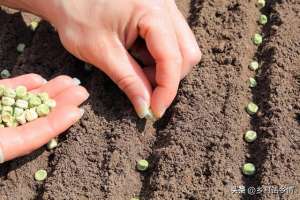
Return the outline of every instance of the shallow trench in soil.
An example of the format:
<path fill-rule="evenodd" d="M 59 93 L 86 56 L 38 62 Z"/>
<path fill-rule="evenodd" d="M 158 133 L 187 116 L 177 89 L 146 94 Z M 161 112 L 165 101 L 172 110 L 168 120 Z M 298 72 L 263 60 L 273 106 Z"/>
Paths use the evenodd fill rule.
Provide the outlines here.
<path fill-rule="evenodd" d="M 108 77 L 96 69 L 85 71 L 83 63 L 66 52 L 61 45 L 56 32 L 48 23 L 42 21 L 36 32 L 32 32 L 26 25 L 35 17 L 24 13 L 16 13 L 3 7 L 0 11 L 0 69 L 8 68 L 14 76 L 27 73 L 37 73 L 49 79 L 63 74 L 79 78 L 91 94 L 90 99 L 81 106 L 86 110 L 84 117 L 59 138 L 59 147 L 50 151 L 43 147 L 27 156 L 0 165 L 0 200 L 35 199 L 104 199 L 123 200 L 138 196 L 142 199 L 176 200 L 231 199 L 295 200 L 300 199 L 300 98 L 300 4 L 299 0 L 281 1 L 269 1 L 264 9 L 260 10 L 255 6 L 255 0 L 242 1 L 234 0 L 183 0 L 177 2 L 192 28 L 203 53 L 202 61 L 182 82 L 177 96 L 173 104 L 162 119 L 153 125 L 137 118 L 127 98 L 112 82 Z M 268 191 L 256 195 L 235 193 L 232 189 L 240 186 L 253 187 L 257 188 L 270 186 L 285 187 L 294 187 L 293 191 L 282 194 Z M 248 88 L 247 79 L 255 74 L 248 69 L 248 65 L 255 57 L 262 65 L 257 75 L 258 86 L 253 89 Z M 257 168 L 257 173 L 250 177 L 245 177 L 240 173 L 240 168 L 244 162 L 253 162 Z M 249 101 L 254 101 L 259 105 L 260 111 L 254 118 L 246 114 L 244 108 Z M 150 169 L 143 174 L 135 170 L 136 160 L 147 158 L 151 164 Z M 255 129 L 259 138 L 252 144 L 246 144 L 243 139 L 243 133 L 249 129 Z M 48 171 L 48 179 L 40 184 L 33 179 L 34 172 L 42 167 Z M 258 47 L 252 44 L 251 38 L 255 32 L 263 32 L 264 43 Z M 271 17 L 269 23 L 263 27 L 256 22 L 261 12 Z M 27 47 L 21 56 L 16 53 L 15 48 L 19 42 L 26 43 Z"/>

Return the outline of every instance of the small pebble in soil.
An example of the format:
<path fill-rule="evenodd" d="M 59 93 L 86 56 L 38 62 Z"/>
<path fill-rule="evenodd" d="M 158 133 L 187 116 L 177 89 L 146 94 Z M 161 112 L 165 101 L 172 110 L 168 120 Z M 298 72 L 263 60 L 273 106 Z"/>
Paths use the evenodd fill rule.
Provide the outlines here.
<path fill-rule="evenodd" d="M 254 175 L 256 170 L 254 164 L 250 163 L 247 163 L 243 165 L 242 170 L 243 174 L 249 176 Z"/>
<path fill-rule="evenodd" d="M 10 77 L 11 75 L 11 73 L 6 69 L 5 69 L 1 71 L 0 75 L 2 79 L 5 79 Z"/>
<path fill-rule="evenodd" d="M 249 69 L 253 71 L 256 71 L 259 67 L 259 63 L 256 61 L 252 61 L 249 66 Z"/>
<path fill-rule="evenodd" d="M 92 71 L 92 65 L 91 65 L 87 63 L 85 63 L 84 68 L 86 71 Z"/>
<path fill-rule="evenodd" d="M 58 142 L 57 139 L 54 138 L 50 140 L 47 145 L 48 150 L 51 150 L 57 147 L 58 146 Z"/>
<path fill-rule="evenodd" d="M 256 114 L 259 108 L 258 107 L 255 103 L 251 102 L 247 105 L 246 110 L 248 113 L 248 114 L 252 115 Z"/>
<path fill-rule="evenodd" d="M 41 170 L 36 171 L 34 175 L 35 180 L 38 181 L 44 181 L 47 177 L 47 171 L 43 169 L 39 169 Z"/>
<path fill-rule="evenodd" d="M 39 24 L 40 23 L 36 21 L 32 21 L 29 26 L 31 27 L 29 28 L 33 31 L 35 31 L 37 28 Z"/>
<path fill-rule="evenodd" d="M 261 44 L 263 40 L 262 35 L 258 34 L 257 32 L 253 37 L 252 39 L 254 44 L 256 45 L 260 45 Z"/>
<path fill-rule="evenodd" d="M 265 5 L 266 4 L 265 0 L 257 0 L 257 6 L 261 8 L 263 8 Z"/>
<path fill-rule="evenodd" d="M 253 88 L 257 86 L 257 80 L 256 82 L 255 78 L 251 78 L 253 77 L 249 78 L 249 87 Z"/>
<path fill-rule="evenodd" d="M 244 137 L 245 141 L 250 143 L 253 142 L 257 139 L 257 133 L 256 132 L 252 130 L 249 130 L 245 133 Z"/>
<path fill-rule="evenodd" d="M 26 45 L 23 43 L 21 43 L 17 45 L 17 52 L 19 53 L 23 53 L 25 48 L 26 48 Z"/>
<path fill-rule="evenodd" d="M 140 171 L 145 171 L 149 168 L 149 164 L 148 161 L 143 159 L 144 160 L 139 160 L 137 163 L 137 169 Z"/>
<path fill-rule="evenodd" d="M 263 25 L 267 24 L 268 20 L 268 17 L 266 15 L 262 14 L 259 19 L 259 23 L 262 25 Z"/>

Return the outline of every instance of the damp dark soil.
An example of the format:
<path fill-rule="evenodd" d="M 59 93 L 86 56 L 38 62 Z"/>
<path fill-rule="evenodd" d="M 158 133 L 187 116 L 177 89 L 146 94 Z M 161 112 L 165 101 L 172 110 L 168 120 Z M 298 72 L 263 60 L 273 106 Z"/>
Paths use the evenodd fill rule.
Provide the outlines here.
<path fill-rule="evenodd" d="M 173 104 L 162 119 L 153 125 L 138 119 L 125 95 L 119 90 L 107 76 L 95 68 L 90 71 L 86 71 L 83 63 L 72 56 L 61 46 L 57 33 L 49 24 L 43 21 L 34 33 L 27 26 L 34 16 L 9 10 L 5 8 L 0 9 L 0 69 L 9 69 L 14 76 L 29 73 L 37 73 L 48 79 L 63 74 L 79 78 L 91 94 L 90 99 L 81 106 L 87 111 L 81 120 L 60 136 L 58 148 L 50 151 L 43 147 L 27 156 L 0 165 L 0 200 L 18 200 L 47 199 L 52 200 L 73 199 L 128 200 L 133 197 L 148 200 L 220 200 L 230 199 L 295 200 L 300 199 L 300 4 L 297 0 L 283 1 L 268 1 L 266 8 L 259 10 L 255 5 L 255 0 L 240 1 L 236 0 L 183 0 L 177 1 L 180 9 L 186 17 L 196 36 L 203 53 L 202 61 L 182 82 L 177 96 Z M 248 78 L 256 75 L 248 69 L 249 62 L 255 58 L 263 64 L 256 76 L 258 83 L 256 88 L 250 89 L 247 82 Z M 245 178 L 239 171 L 244 162 L 253 162 L 257 168 L 256 175 Z M 254 101 L 260 106 L 260 112 L 252 118 L 243 110 L 249 101 Z M 247 129 L 255 129 L 259 138 L 252 144 L 244 143 L 243 134 Z M 150 169 L 144 173 L 136 172 L 136 161 L 143 158 L 150 160 Z M 36 182 L 33 177 L 34 172 L 41 168 L 47 169 L 49 176 L 43 183 Z M 258 47 L 252 44 L 251 37 L 257 32 L 263 32 L 264 43 Z M 262 28 L 256 21 L 261 12 L 270 16 L 270 22 Z M 16 52 L 16 45 L 21 42 L 27 45 L 24 53 L 19 56 Z M 255 194 L 251 192 L 254 187 Z"/>

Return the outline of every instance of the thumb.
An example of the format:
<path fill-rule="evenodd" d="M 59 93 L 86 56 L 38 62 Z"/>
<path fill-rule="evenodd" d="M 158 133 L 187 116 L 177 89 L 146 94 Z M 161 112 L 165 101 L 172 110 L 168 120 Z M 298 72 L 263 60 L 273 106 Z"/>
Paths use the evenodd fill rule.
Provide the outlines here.
<path fill-rule="evenodd" d="M 145 118 L 151 117 L 150 105 L 151 99 L 150 99 L 152 91 L 151 85 L 144 72 L 140 66 L 128 52 L 119 40 L 115 41 L 111 41 L 105 45 L 106 53 L 105 57 L 101 56 L 101 58 L 98 53 L 96 64 L 103 71 L 118 85 L 120 89 L 124 91 L 132 103 L 137 113 L 140 118 Z M 97 52 L 103 52 L 102 50 Z"/>

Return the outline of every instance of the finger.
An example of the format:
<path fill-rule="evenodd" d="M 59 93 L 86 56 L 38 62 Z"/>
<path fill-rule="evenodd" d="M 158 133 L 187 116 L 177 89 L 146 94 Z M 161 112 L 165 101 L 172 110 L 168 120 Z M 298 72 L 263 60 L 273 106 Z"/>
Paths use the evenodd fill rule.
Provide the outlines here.
<path fill-rule="evenodd" d="M 155 78 L 156 70 L 155 71 L 155 66 L 150 66 L 148 67 L 144 67 L 143 70 L 148 79 L 153 87 L 156 87 L 157 86 Z"/>
<path fill-rule="evenodd" d="M 51 80 L 47 83 L 36 89 L 31 91 L 31 92 L 36 93 L 43 92 L 47 92 L 50 97 L 54 97 L 63 91 L 78 84 L 78 82 L 71 78 L 71 77 L 63 75 L 61 75 Z"/>
<path fill-rule="evenodd" d="M 152 91 L 150 82 L 147 79 L 142 69 L 135 60 L 131 57 L 127 51 L 123 46 L 121 42 L 116 39 L 109 37 L 107 40 L 107 44 L 106 49 L 109 49 L 104 60 L 98 53 L 104 51 L 95 46 L 96 51 L 92 58 L 94 61 L 96 66 L 101 66 L 101 70 L 103 70 L 126 94 L 134 106 L 137 113 L 140 118 L 146 117 L 149 113 L 151 91 Z"/>
<path fill-rule="evenodd" d="M 47 80 L 45 79 L 39 75 L 31 73 L 31 74 L 22 75 L 14 78 L 0 80 L 0 84 L 2 84 L 8 87 L 14 88 L 20 85 L 26 86 L 25 87 L 29 90 L 31 90 L 39 87 L 47 83 Z"/>
<path fill-rule="evenodd" d="M 56 96 L 55 95 L 54 99 L 57 103 L 57 106 L 61 106 L 70 105 L 78 106 L 88 99 L 89 95 L 89 94 L 85 88 L 81 86 L 73 86 L 69 88 L 60 93 Z"/>
<path fill-rule="evenodd" d="M 83 110 L 73 105 L 68 105 L 55 108 L 47 117 L 40 118 L 34 121 L 19 127 L 15 128 L 5 128 L 0 131 L 0 155 L 2 155 L 2 161 L 10 160 L 15 158 L 21 156 L 28 154 L 47 143 L 50 139 L 55 137 L 66 130 L 79 119 L 80 119 L 83 114 Z"/>
<path fill-rule="evenodd" d="M 196 64 L 198 64 L 201 58 L 201 52 L 196 40 L 195 36 L 184 17 L 177 7 L 175 2 L 173 1 L 168 1 L 168 4 L 170 8 L 170 13 L 172 17 L 173 25 L 175 27 L 177 39 L 179 43 L 180 50 L 183 57 L 183 64 L 181 70 L 181 79 L 183 79 L 192 69 Z"/>
<path fill-rule="evenodd" d="M 155 60 L 156 64 L 156 80 L 157 86 L 154 90 L 152 96 L 151 104 L 151 108 L 155 116 L 159 118 L 163 115 L 165 111 L 170 105 L 176 95 L 180 79 L 181 67 L 182 63 L 182 59 L 178 44 L 176 37 L 175 31 L 170 22 L 161 19 L 166 19 L 168 17 L 156 16 L 152 15 L 145 16 L 140 20 L 139 25 L 140 34 L 145 40 L 149 51 Z"/>

